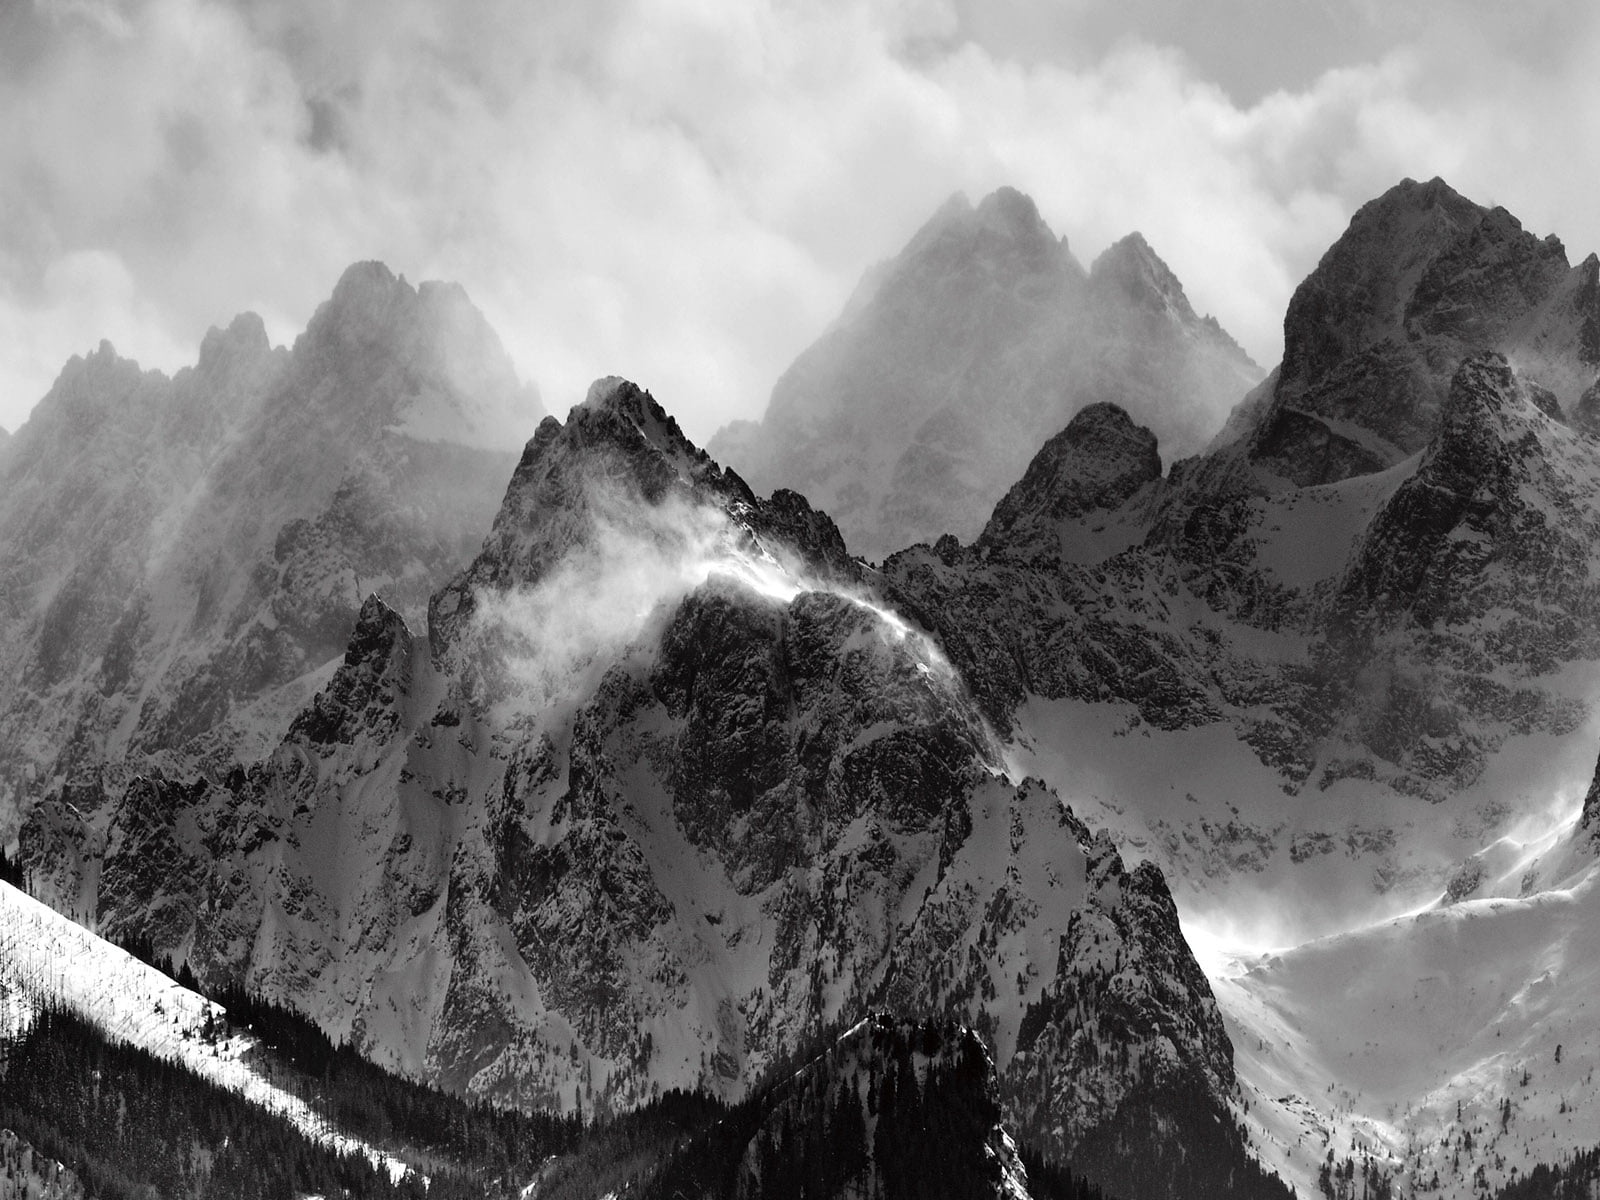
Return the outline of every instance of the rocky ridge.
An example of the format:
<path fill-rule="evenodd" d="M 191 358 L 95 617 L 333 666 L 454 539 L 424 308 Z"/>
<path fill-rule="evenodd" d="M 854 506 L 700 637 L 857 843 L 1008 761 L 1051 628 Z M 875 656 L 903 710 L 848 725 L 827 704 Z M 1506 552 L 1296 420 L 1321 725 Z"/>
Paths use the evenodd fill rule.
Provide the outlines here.
<path fill-rule="evenodd" d="M 1559 239 L 1530 235 L 1504 208 L 1484 209 L 1436 178 L 1424 184 L 1406 180 L 1357 211 L 1348 230 L 1295 292 L 1286 315 L 1284 358 L 1265 410 L 1250 436 L 1250 456 L 1261 470 L 1303 486 L 1384 469 L 1421 450 L 1436 431 L 1455 366 L 1474 351 L 1499 350 L 1551 393 L 1560 411 L 1571 411 L 1600 373 L 1600 257 L 1570 267 Z"/>
<path fill-rule="evenodd" d="M 351 267 L 291 350 L 271 347 L 260 319 L 249 313 L 206 335 L 197 364 L 169 378 L 119 358 L 109 344 L 70 363 L 0 459 L 0 540 L 6 564 L 0 575 L 0 732 L 0 833 L 10 837 L 26 801 L 80 767 L 91 774 L 118 761 L 189 771 L 197 761 L 226 762 L 264 752 L 332 669 L 366 591 L 380 587 L 396 606 L 420 615 L 431 591 L 467 558 L 497 502 L 509 452 L 485 448 L 516 412 L 537 415 L 536 401 L 517 379 L 492 332 L 458 288 L 426 283 L 416 289 L 375 262 Z"/>
<path fill-rule="evenodd" d="M 1129 1121 L 1194 1121 L 1169 1098 L 1187 1096 L 1213 1114 L 1232 1088 L 1231 1047 L 1159 870 L 1127 870 L 1110 840 L 1092 834 L 1042 783 L 1006 779 L 994 735 L 940 651 L 874 599 L 871 573 L 844 558 L 832 523 L 794 494 L 763 501 L 687 442 L 646 392 L 607 380 L 561 424 L 547 421 L 530 443 L 480 558 L 435 595 L 426 644 L 381 600 L 369 597 L 340 668 L 270 757 L 217 783 L 188 786 L 146 776 L 125 790 L 104 841 L 64 794 L 40 806 L 22 847 L 32 886 L 45 897 L 91 905 L 102 928 L 180 949 L 203 980 L 240 980 L 291 1003 L 382 1060 L 471 1093 L 534 1104 L 628 1106 L 672 1086 L 701 1086 L 735 1097 L 805 1031 L 822 1031 L 874 1007 L 937 1014 L 976 1027 L 993 1048 L 1007 1120 L 1060 1158 L 1093 1142 L 1107 1178 L 1125 1164 L 1109 1130 Z M 611 558 L 632 562 L 664 539 L 672 557 L 702 552 L 708 563 L 656 595 L 645 619 L 569 655 L 539 651 L 551 629 L 517 628 L 515 600 L 558 578 L 573 606 L 614 595 Z M 639 539 L 612 547 L 590 522 L 621 494 L 630 500 Z"/>

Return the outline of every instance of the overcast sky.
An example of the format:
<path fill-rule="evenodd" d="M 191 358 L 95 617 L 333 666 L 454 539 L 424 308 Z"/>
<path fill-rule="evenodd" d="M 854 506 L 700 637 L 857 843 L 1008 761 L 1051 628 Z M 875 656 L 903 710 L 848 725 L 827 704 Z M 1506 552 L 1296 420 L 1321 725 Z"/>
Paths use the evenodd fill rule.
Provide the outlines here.
<path fill-rule="evenodd" d="M 1575 261 L 1600 244 L 1600 6 L 1580 0 L 900 0 L 818 3 L 796 0 L 0 0 L 0 425 L 15 429 L 67 359 L 109 337 L 122 353 L 169 370 L 193 361 L 205 329 L 253 308 L 278 342 L 292 339 L 350 261 L 377 257 L 408 277 L 459 280 L 499 329 L 521 370 L 561 415 L 596 375 L 622 373 L 651 388 L 699 441 L 729 417 L 760 414 L 777 374 L 826 326 L 868 264 L 891 254 L 953 190 L 977 197 L 1004 182 L 1023 188 L 1085 263 L 1119 235 L 1139 228 L 1182 279 L 1198 309 L 1214 313 L 1264 367 L 1277 361 L 1286 299 L 1359 204 L 1402 178 L 1441 175 L 1478 202 L 1504 204 L 1535 232 L 1561 235 Z"/>

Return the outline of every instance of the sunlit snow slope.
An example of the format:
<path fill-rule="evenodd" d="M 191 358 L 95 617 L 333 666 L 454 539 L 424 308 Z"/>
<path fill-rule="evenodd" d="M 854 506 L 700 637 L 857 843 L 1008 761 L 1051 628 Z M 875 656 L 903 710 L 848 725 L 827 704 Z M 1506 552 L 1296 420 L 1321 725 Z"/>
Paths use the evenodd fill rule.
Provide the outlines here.
<path fill-rule="evenodd" d="M 214 1023 L 220 1028 L 222 1008 L 5 883 L 0 883 L 0 1033 L 23 1029 L 40 1003 L 60 1003 L 110 1034 L 154 1055 L 178 1062 L 204 1078 L 289 1119 L 308 1136 L 339 1151 L 362 1153 L 397 1180 L 409 1170 L 403 1162 L 333 1129 L 304 1102 L 258 1075 L 249 1061 L 260 1048 L 253 1038 L 232 1031 L 224 1036 L 207 1036 Z"/>
<path fill-rule="evenodd" d="M 1600 863 L 1574 861 L 1564 840 L 1546 857 L 1545 866 L 1561 875 L 1547 891 L 1438 904 L 1418 913 L 1272 954 L 1237 959 L 1212 973 L 1234 1037 L 1237 1067 L 1251 1101 L 1251 1119 L 1263 1154 L 1305 1189 L 1326 1155 L 1381 1158 L 1403 1189 L 1459 1197 L 1501 1185 L 1540 1162 L 1553 1163 L 1600 1140 L 1600 1092 L 1592 1076 L 1600 1048 Z"/>

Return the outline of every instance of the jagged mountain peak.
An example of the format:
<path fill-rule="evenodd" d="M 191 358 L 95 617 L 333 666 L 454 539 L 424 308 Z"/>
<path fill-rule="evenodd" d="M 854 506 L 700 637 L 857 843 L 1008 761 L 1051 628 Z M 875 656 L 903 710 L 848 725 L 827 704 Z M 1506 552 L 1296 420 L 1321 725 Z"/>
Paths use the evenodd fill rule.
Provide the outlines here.
<path fill-rule="evenodd" d="M 1214 321 L 1197 317 L 1179 281 L 1142 238 L 1125 239 L 1103 259 L 1097 284 L 1045 222 L 1032 198 L 1007 186 L 973 204 L 962 194 L 948 200 L 897 255 L 869 273 L 837 321 L 779 378 L 762 421 L 731 426 L 712 439 L 709 450 L 764 491 L 786 486 L 800 491 L 839 520 L 854 551 L 876 561 L 909 544 L 934 542 L 946 532 L 964 540 L 978 537 L 1009 482 L 1018 479 L 1041 444 L 1086 403 L 1113 399 L 1153 428 L 1171 455 L 1195 451 L 1214 434 L 1210 414 L 1233 402 L 1259 380 L 1260 371 Z"/>
<path fill-rule="evenodd" d="M 1421 275 L 1435 258 L 1479 223 L 1488 212 L 1436 178 L 1422 185 L 1408 178 L 1357 210 L 1347 227 L 1292 296 L 1285 318 L 1285 346 L 1282 375 L 1285 382 L 1310 378 L 1345 355 L 1396 331 Z"/>
<path fill-rule="evenodd" d="M 852 579 L 858 572 L 833 521 L 796 493 L 780 489 L 768 500 L 760 500 L 737 474 L 724 468 L 685 436 L 677 422 L 646 389 L 619 377 L 605 377 L 591 386 L 583 403 L 572 408 L 565 423 L 547 417 L 523 452 L 478 559 L 431 599 L 429 611 L 430 640 L 437 654 L 457 641 L 485 594 L 535 586 L 580 547 L 605 557 L 621 541 L 668 567 L 724 538 L 774 540 L 824 576 Z"/>
<path fill-rule="evenodd" d="M 676 419 L 665 410 L 648 391 L 621 377 L 612 376 L 598 379 L 589 387 L 584 401 L 569 412 L 568 424 L 594 422 L 602 425 L 617 424 L 624 429 L 630 428 L 656 452 L 673 463 L 687 466 L 690 476 L 700 472 L 710 460 L 706 452 L 695 446 L 682 431 Z"/>
<path fill-rule="evenodd" d="M 197 366 L 201 372 L 212 371 L 226 360 L 237 357 L 257 357 L 270 353 L 272 347 L 264 323 L 259 315 L 253 312 L 245 312 L 236 316 L 224 330 L 214 326 L 209 329 L 202 341 Z"/>
<path fill-rule="evenodd" d="M 341 275 L 328 300 L 319 305 L 306 330 L 296 342 L 297 352 L 303 344 L 325 348 L 341 347 L 352 351 L 375 345 L 390 345 L 404 339 L 438 335 L 428 327 L 442 318 L 468 324 L 488 326 L 459 285 L 424 282 L 421 289 L 412 286 L 402 274 L 398 276 L 385 264 L 376 260 L 353 263 Z"/>
<path fill-rule="evenodd" d="M 1250 453 L 1272 476 L 1303 486 L 1379 471 L 1422 449 L 1436 429 L 1455 368 L 1463 359 L 1489 349 L 1509 354 L 1563 406 L 1572 406 L 1600 363 L 1600 298 L 1583 268 L 1571 269 L 1559 239 L 1530 234 L 1510 212 L 1474 204 L 1437 179 L 1422 185 L 1408 179 L 1358 210 L 1348 228 L 1294 293 L 1284 320 L 1284 356 L 1271 403 L 1262 406 Z"/>
<path fill-rule="evenodd" d="M 1042 241 L 1055 242 L 1055 237 L 1043 219 L 1034 200 L 1014 187 L 1002 186 L 985 196 L 976 207 L 975 215 L 982 228 L 1019 242 L 1030 241 Z"/>
<path fill-rule="evenodd" d="M 1003 186 L 983 197 L 975 207 L 964 193 L 956 193 L 929 219 L 884 272 L 878 287 L 888 292 L 907 284 L 920 289 L 940 280 L 952 283 L 981 276 L 1064 272 L 1075 281 L 1084 277 L 1083 269 L 1071 255 L 1064 238 L 1058 239 L 1043 219 L 1033 198 L 1012 187 Z"/>
<path fill-rule="evenodd" d="M 1113 289 L 1135 306 L 1169 313 L 1183 325 L 1194 325 L 1199 321 L 1178 278 L 1139 232 L 1135 231 L 1112 244 L 1096 258 L 1090 269 L 1091 283 Z"/>
<path fill-rule="evenodd" d="M 904 255 L 913 255 L 941 237 L 954 235 L 969 239 L 985 236 L 1015 243 L 1057 243 L 1057 239 L 1041 215 L 1033 198 L 1013 186 L 1003 185 L 983 196 L 975 206 L 965 192 L 958 191 L 950 196 L 922 226 L 906 247 Z"/>
<path fill-rule="evenodd" d="M 1114 510 L 1141 488 L 1161 477 L 1162 465 L 1154 433 L 1135 422 L 1120 406 L 1098 401 L 1079 411 L 1062 431 L 1048 441 L 1031 462 L 1024 475 L 999 504 L 980 538 L 980 545 L 1028 539 L 1025 530 L 1054 529 L 1060 522 L 1079 518 L 1094 510 Z"/>
<path fill-rule="evenodd" d="M 514 447 L 542 411 L 535 388 L 522 383 L 498 335 L 459 284 L 426 281 L 416 288 L 381 262 L 369 261 L 350 265 L 294 344 L 293 356 L 297 390 L 338 419 L 392 427 L 419 440 L 501 450 Z M 326 383 L 329 375 L 342 377 L 338 383 Z"/>

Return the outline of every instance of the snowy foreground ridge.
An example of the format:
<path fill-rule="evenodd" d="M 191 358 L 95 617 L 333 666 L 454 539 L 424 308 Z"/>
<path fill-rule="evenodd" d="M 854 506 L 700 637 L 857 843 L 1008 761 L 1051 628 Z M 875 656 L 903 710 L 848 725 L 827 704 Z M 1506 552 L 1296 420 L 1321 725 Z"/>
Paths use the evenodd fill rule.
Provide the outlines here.
<path fill-rule="evenodd" d="M 259 1047 L 254 1038 L 234 1033 L 208 1041 L 203 1035 L 208 1025 L 222 1020 L 223 1007 L 175 983 L 172 979 L 9 885 L 0 882 L 0 1031 L 8 1034 L 25 1028 L 39 1004 L 53 1000 L 116 1037 L 152 1054 L 181 1063 L 209 1081 L 289 1119 L 309 1137 L 341 1153 L 359 1152 L 397 1181 L 410 1170 L 404 1162 L 368 1144 L 337 1132 L 302 1100 L 260 1076 L 246 1059 Z"/>

